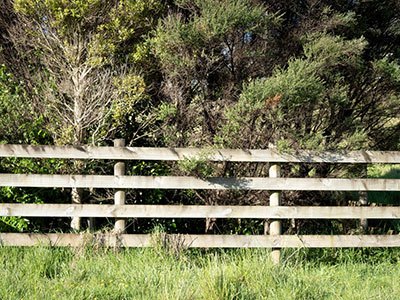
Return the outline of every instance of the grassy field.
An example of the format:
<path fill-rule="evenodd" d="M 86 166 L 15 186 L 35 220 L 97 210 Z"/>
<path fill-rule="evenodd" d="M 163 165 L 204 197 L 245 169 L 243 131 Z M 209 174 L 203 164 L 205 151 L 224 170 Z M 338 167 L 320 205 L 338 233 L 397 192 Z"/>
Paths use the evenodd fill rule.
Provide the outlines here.
<path fill-rule="evenodd" d="M 288 250 L 283 253 L 283 263 L 277 268 L 270 263 L 267 250 L 191 251 L 171 254 L 162 249 L 133 249 L 116 252 L 111 249 L 78 249 L 39 247 L 35 248 L 22 248 L 0 247 L 0 299 L 167 299 L 353 299 L 400 299 L 400 250 L 322 250 L 300 251 Z"/>

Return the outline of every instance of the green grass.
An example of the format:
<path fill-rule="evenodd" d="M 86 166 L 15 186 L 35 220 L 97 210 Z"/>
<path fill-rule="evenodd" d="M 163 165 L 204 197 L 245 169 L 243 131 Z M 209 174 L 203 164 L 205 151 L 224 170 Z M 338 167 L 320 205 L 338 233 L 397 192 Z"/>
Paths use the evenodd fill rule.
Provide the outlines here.
<path fill-rule="evenodd" d="M 288 250 L 283 253 L 283 262 L 278 268 L 271 264 L 267 250 L 188 251 L 176 254 L 170 254 L 160 249 L 133 249 L 118 251 L 99 249 L 95 250 L 87 248 L 81 249 L 38 247 L 32 248 L 0 247 L 0 299 L 175 299 L 352 299 L 400 299 L 400 286 L 397 281 L 400 276 L 400 251 L 380 249 L 376 250 Z"/>

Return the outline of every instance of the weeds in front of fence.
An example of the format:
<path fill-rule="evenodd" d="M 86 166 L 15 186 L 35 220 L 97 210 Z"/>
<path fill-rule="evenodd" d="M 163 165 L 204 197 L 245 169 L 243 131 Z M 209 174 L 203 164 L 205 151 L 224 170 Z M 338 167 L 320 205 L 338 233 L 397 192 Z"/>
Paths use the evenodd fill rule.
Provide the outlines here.
<path fill-rule="evenodd" d="M 181 250 L 179 254 L 157 247 L 149 249 L 129 249 L 118 251 L 102 248 L 93 249 L 87 246 L 83 249 L 61 248 L 42 247 L 28 248 L 0 247 L 0 299 L 7 299 L 245 299 L 400 299 L 400 287 L 396 279 L 400 276 L 400 249 L 332 249 L 284 250 L 282 258 L 282 265 L 272 266 L 268 250 L 255 249 L 249 250 Z"/>

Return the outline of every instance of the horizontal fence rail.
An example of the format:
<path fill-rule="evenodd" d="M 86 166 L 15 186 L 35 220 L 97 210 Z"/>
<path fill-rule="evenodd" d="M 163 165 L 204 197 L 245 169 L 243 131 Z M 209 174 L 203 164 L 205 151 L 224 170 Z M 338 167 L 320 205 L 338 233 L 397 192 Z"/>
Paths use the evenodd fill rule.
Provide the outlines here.
<path fill-rule="evenodd" d="M 95 159 L 128 160 L 147 160 L 178 161 L 186 159 L 201 158 L 213 161 L 254 162 L 267 162 L 286 163 L 290 162 L 325 163 L 400 163 L 400 152 L 390 151 L 326 151 L 322 152 L 299 150 L 292 153 L 282 153 L 275 149 L 251 149 L 247 150 L 233 149 L 209 149 L 187 148 L 162 148 L 130 147 L 107 147 L 85 146 L 47 146 L 13 145 L 8 144 L 6 145 L 0 145 L 0 157 L 29 158 L 49 158 L 72 159 Z"/>
<path fill-rule="evenodd" d="M 400 218 L 400 207 L 379 207 L 375 206 L 371 207 L 349 207 L 327 206 L 323 207 L 315 206 L 277 206 L 273 207 L 265 206 L 215 206 L 193 205 L 99 205 L 93 204 L 89 205 L 69 204 L 0 204 L 0 216 L 52 217 L 71 217 L 75 216 L 84 217 L 134 218 L 230 218 L 253 219 L 349 219 L 358 219 L 362 218 L 375 219 L 395 219 Z"/>
<path fill-rule="evenodd" d="M 219 177 L 203 179 L 195 177 L 175 176 L 118 176 L 96 175 L 49 175 L 27 174 L 0 174 L 0 186 L 31 187 L 100 188 L 146 189 L 194 189 L 225 190 L 229 189 L 244 190 L 285 190 L 292 191 L 296 190 L 311 191 L 394 191 L 400 190 L 400 179 L 351 179 L 329 178 L 267 178 L 255 177 L 233 178 Z"/>
<path fill-rule="evenodd" d="M 108 247 L 150 247 L 160 243 L 167 243 L 173 246 L 181 248 L 306 248 L 324 248 L 329 247 L 333 248 L 366 247 L 400 247 L 400 235 L 282 235 L 278 236 L 258 235 L 198 235 L 162 234 L 158 236 L 146 234 L 123 234 L 119 235 L 107 234 L 34 234 L 12 233 L 0 233 L 0 245 L 7 246 L 29 246 L 42 245 L 79 247 L 92 244 Z"/>

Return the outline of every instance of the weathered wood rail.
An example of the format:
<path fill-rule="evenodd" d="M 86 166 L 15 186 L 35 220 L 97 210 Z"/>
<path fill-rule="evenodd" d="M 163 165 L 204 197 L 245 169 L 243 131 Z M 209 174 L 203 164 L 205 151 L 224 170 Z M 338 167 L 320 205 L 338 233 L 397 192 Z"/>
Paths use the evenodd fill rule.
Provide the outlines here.
<path fill-rule="evenodd" d="M 172 176 L 120 176 L 98 175 L 50 175 L 28 174 L 0 174 L 0 186 L 36 187 L 97 188 L 168 189 L 197 189 L 224 190 L 228 189 L 257 190 L 286 190 L 291 191 L 295 190 L 314 191 L 318 190 L 323 191 L 398 191 L 400 186 L 398 179 L 349 179 L 327 178 L 256 178 L 252 177 L 238 178 L 224 178 L 218 177 L 214 178 L 202 179 L 194 177 Z"/>
<path fill-rule="evenodd" d="M 207 153 L 207 158 L 211 161 L 254 162 L 272 162 L 279 163 L 296 162 L 319 163 L 323 162 L 332 163 L 399 163 L 399 153 L 395 151 L 340 151 L 336 152 L 330 151 L 322 152 L 308 151 L 304 150 L 291 153 L 281 153 L 275 149 L 252 149 L 248 150 L 234 149 L 215 149 L 207 150 L 196 148 L 159 148 L 137 147 L 105 147 L 83 146 L 43 146 L 21 145 L 6 145 L 0 145 L 0 157 L 41 158 L 88 159 L 134 160 L 178 161 L 190 158 L 197 158 L 202 154 Z"/>
<path fill-rule="evenodd" d="M 120 198 L 115 205 L 77 204 L 22 204 L 0 203 L 0 216 L 53 217 L 106 217 L 115 218 L 119 221 L 124 218 L 235 218 L 270 219 L 275 220 L 290 219 L 400 219 L 400 207 L 392 206 L 379 207 L 375 206 L 352 207 L 279 206 L 279 201 L 275 201 L 277 206 L 234 206 L 170 205 L 124 205 L 124 199 Z M 400 179 L 342 178 L 281 178 L 278 171 L 272 177 L 226 178 L 219 177 L 203 179 L 195 177 L 167 176 L 79 175 L 0 174 L 0 186 L 75 188 L 98 188 L 133 189 L 230 189 L 285 191 L 305 190 L 332 191 L 400 191 Z M 274 149 L 260 150 L 235 150 L 225 149 L 207 150 L 187 148 L 158 148 L 63 146 L 0 145 L 0 157 L 27 158 L 98 159 L 103 159 L 119 161 L 136 160 L 176 161 L 204 157 L 205 151 L 209 161 L 252 162 L 269 162 L 271 167 L 286 163 L 344 163 L 349 164 L 400 163 L 400 152 L 369 151 L 327 152 L 298 151 L 294 153 L 283 154 Z M 274 248 L 293 247 L 400 247 L 400 235 L 280 235 L 279 228 L 280 224 L 278 220 L 273 235 L 166 235 L 169 241 L 177 242 L 186 247 L 262 247 Z M 85 234 L 43 234 L 21 233 L 0 233 L 0 241 L 1 245 L 28 246 L 40 243 L 62 246 L 76 246 L 85 242 L 89 237 Z M 95 234 L 90 236 L 93 241 L 107 246 L 146 247 L 151 245 L 151 235 L 127 234 Z M 279 193 L 273 193 L 275 197 L 279 197 Z"/>

